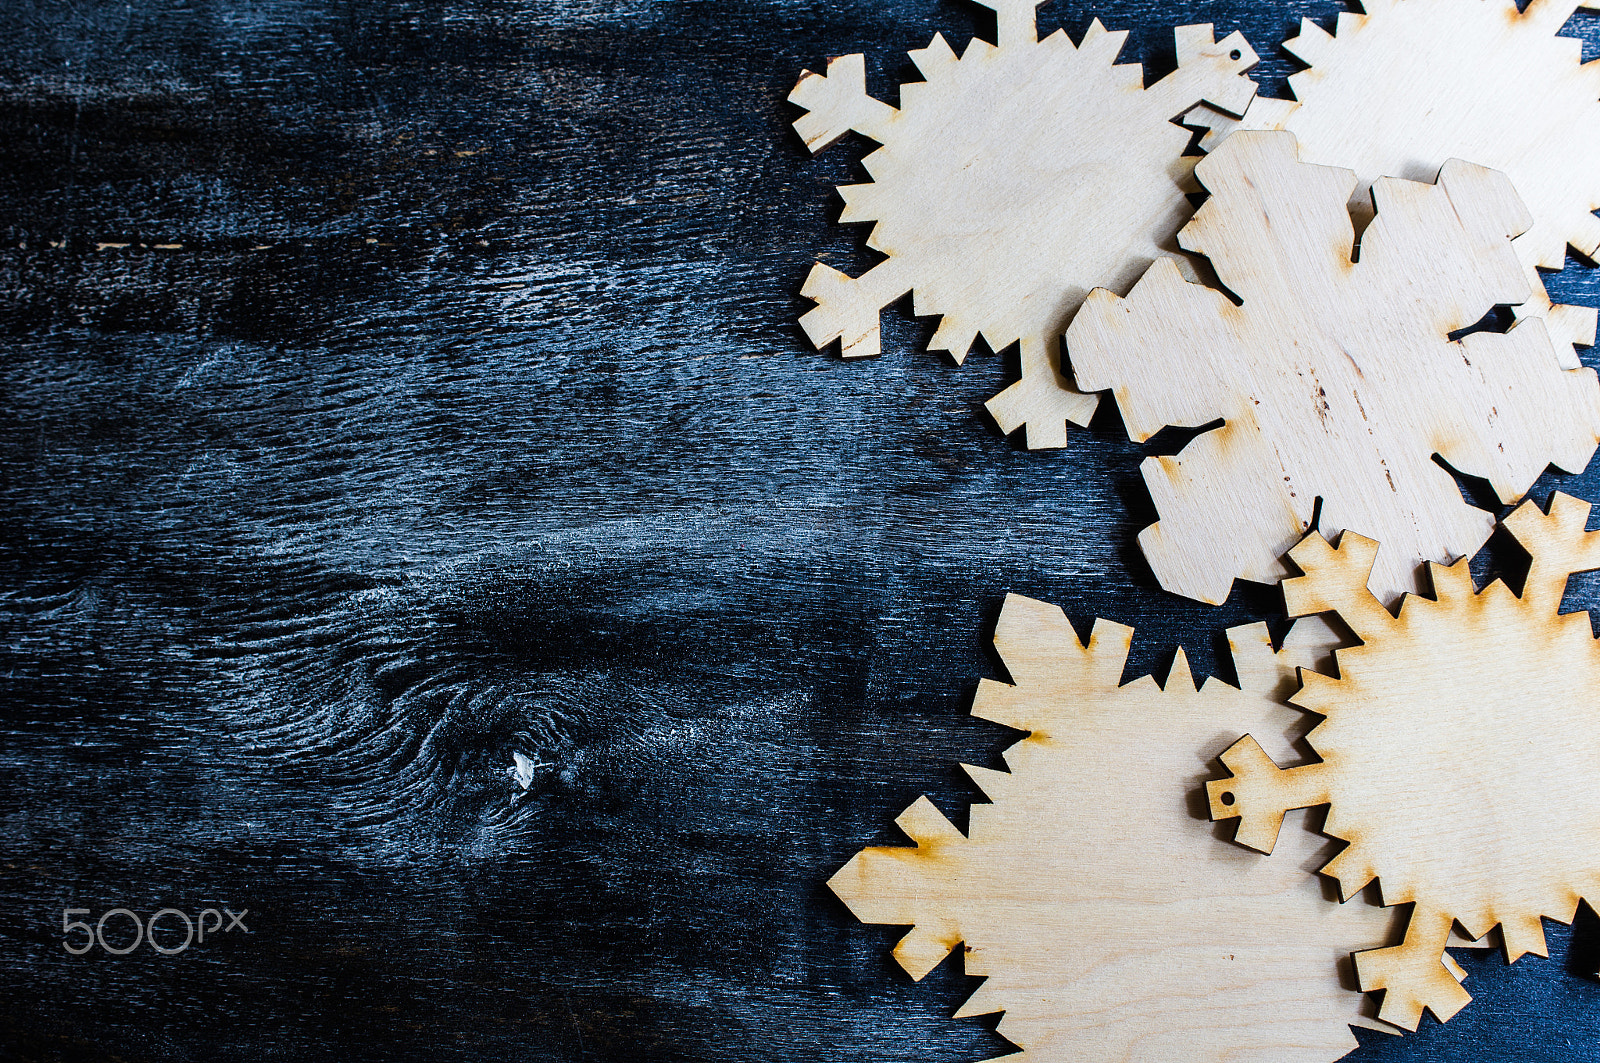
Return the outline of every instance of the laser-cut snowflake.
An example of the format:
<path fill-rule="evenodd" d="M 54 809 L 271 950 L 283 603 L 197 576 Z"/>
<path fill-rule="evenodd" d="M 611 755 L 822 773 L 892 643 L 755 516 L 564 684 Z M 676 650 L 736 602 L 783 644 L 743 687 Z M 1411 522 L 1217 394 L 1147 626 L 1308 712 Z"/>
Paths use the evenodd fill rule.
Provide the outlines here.
<path fill-rule="evenodd" d="M 1528 225 L 1526 212 L 1502 174 L 1451 161 L 1433 185 L 1385 177 L 1372 185 L 1377 214 L 1362 235 L 1358 262 L 1347 202 L 1358 180 L 1351 171 L 1299 162 L 1292 133 L 1240 131 L 1200 162 L 1195 174 L 1213 194 L 1179 236 L 1184 248 L 1208 256 L 1221 282 L 1242 301 L 1182 278 L 1169 258 L 1157 262 L 1124 299 L 1102 289 L 1091 295 L 1067 332 L 1073 368 L 1081 387 L 1113 390 L 1130 437 L 1143 442 L 1166 426 L 1203 427 L 1221 418 L 1222 427 L 1198 435 L 1176 456 L 1147 458 L 1142 470 L 1161 520 L 1140 533 L 1141 547 L 1164 588 L 1205 601 L 1222 602 L 1236 577 L 1273 583 L 1288 573 L 1280 558 L 1310 527 L 1321 499 L 1320 526 L 1329 533 L 1350 528 L 1382 541 L 1372 589 L 1387 600 L 1416 587 L 1420 563 L 1472 555 L 1492 530 L 1494 516 L 1467 504 L 1436 454 L 1457 470 L 1486 479 L 1503 502 L 1515 503 L 1549 464 L 1581 472 L 1600 441 L 1600 392 L 1593 369 L 1566 369 L 1542 319 L 1524 319 L 1504 334 L 1481 332 L 1450 340 L 1498 306 L 1527 300 L 1530 284 L 1509 239 Z"/>
<path fill-rule="evenodd" d="M 1045 0 L 980 0 L 998 15 L 998 46 L 974 39 L 959 59 L 940 35 L 911 57 L 927 81 L 902 85 L 899 109 L 865 95 L 865 58 L 856 53 L 831 60 L 825 76 L 805 71 L 789 99 L 810 111 L 794 125 L 814 153 L 853 130 L 883 145 L 864 161 L 872 183 L 841 186 L 845 222 L 876 221 L 869 244 L 889 258 L 857 279 L 817 263 L 802 289 L 818 305 L 800 320 L 817 348 L 839 339 L 845 358 L 879 354 L 880 310 L 913 291 L 915 314 L 943 316 L 929 349 L 948 350 L 959 364 L 980 332 L 995 351 L 1020 341 L 1023 378 L 987 405 L 1006 433 L 1026 425 L 1029 448 L 1065 446 L 1067 421 L 1086 424 L 1098 401 L 1071 388 L 1058 363 L 1059 338 L 1084 297 L 1097 285 L 1123 291 L 1166 248 L 1189 215 L 1193 159 L 1182 157 L 1191 135 L 1172 120 L 1204 101 L 1233 114 L 1241 113 L 1256 90 L 1245 74 L 1257 57 L 1238 32 L 1217 43 L 1208 24 L 1175 29 L 1179 68 L 1145 90 L 1139 64 L 1114 65 L 1126 33 L 1110 33 L 1096 20 L 1076 49 L 1063 32 L 1038 41 L 1034 11 Z"/>
<path fill-rule="evenodd" d="M 994 640 L 1015 685 L 984 680 L 972 713 L 1031 733 L 1004 753 L 1009 772 L 965 768 L 993 803 L 972 805 L 965 836 L 923 797 L 896 820 L 917 846 L 863 849 L 830 880 L 830 886 L 864 922 L 915 925 L 894 950 L 899 963 L 918 980 L 963 941 L 967 973 L 989 976 L 957 1016 L 1006 1011 L 998 1030 L 1037 1063 L 1180 1059 L 1200 1063 L 1257 1059 L 1283 1063 L 1327 1063 L 1357 1046 L 1347 1024 L 1361 1022 L 1362 997 L 1341 985 L 1336 967 L 1353 942 L 1386 940 L 1388 924 L 1377 907 L 1332 906 L 1298 861 L 1280 868 L 1212 835 L 1189 802 L 1233 720 L 1256 719 L 1266 731 L 1285 731 L 1296 714 L 1283 703 L 1298 667 L 1317 664 L 1335 640 L 1327 626 L 1303 621 L 1275 655 L 1262 624 L 1228 632 L 1240 689 L 1212 678 L 1197 692 L 1181 650 L 1163 688 L 1149 677 L 1119 686 L 1132 629 L 1098 620 L 1084 646 L 1059 608 L 1012 594 L 1006 601 Z M 1310 831 L 1294 830 L 1285 837 L 1312 860 L 1318 840 Z"/>
<path fill-rule="evenodd" d="M 1351 844 L 1322 868 L 1348 898 L 1377 878 L 1386 905 L 1415 904 L 1403 944 L 1355 956 L 1363 990 L 1386 990 L 1380 1017 L 1414 1030 L 1425 1007 L 1443 1022 L 1472 998 L 1458 983 L 1463 972 L 1443 951 L 1454 922 L 1479 939 L 1499 925 L 1508 962 L 1530 952 L 1546 955 L 1541 916 L 1570 924 L 1580 899 L 1600 897 L 1600 820 L 1591 795 L 1600 760 L 1600 650 L 1587 612 L 1559 613 L 1568 575 L 1600 567 L 1600 533 L 1584 531 L 1590 504 L 1557 493 L 1547 515 L 1527 501 L 1503 522 L 1533 558 L 1520 598 L 1498 581 L 1475 593 L 1466 559 L 1448 567 L 1430 566 L 1435 598 L 1407 597 L 1395 617 L 1365 588 L 1378 544 L 1347 531 L 1336 550 L 1314 532 L 1289 555 L 1306 574 L 1283 583 L 1288 610 L 1296 616 L 1333 610 L 1364 642 L 1335 652 L 1339 678 L 1307 672 L 1293 703 L 1325 718 L 1306 737 L 1322 762 L 1280 769 L 1248 734 L 1220 757 L 1232 777 L 1207 783 L 1212 817 L 1238 820 L 1238 842 L 1271 853 L 1284 810 L 1330 803 L 1324 832 Z"/>

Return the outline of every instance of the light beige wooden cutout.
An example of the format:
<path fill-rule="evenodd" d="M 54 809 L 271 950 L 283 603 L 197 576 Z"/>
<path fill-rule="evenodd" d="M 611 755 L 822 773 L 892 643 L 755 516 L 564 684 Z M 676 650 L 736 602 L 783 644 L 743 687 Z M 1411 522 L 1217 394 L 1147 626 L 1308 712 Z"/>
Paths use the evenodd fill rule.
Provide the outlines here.
<path fill-rule="evenodd" d="M 1498 925 L 1507 959 L 1546 952 L 1540 916 L 1571 923 L 1580 898 L 1600 898 L 1600 813 L 1594 808 L 1593 787 L 1600 760 L 1600 653 L 1587 612 L 1558 614 L 1568 574 L 1600 567 L 1600 533 L 1584 531 L 1590 504 L 1557 493 L 1547 516 L 1527 501 L 1504 522 L 1533 559 L 1520 599 L 1498 581 L 1475 594 L 1467 562 L 1430 567 L 1435 598 L 1407 597 L 1395 618 L 1365 588 L 1378 545 L 1347 531 L 1336 550 L 1314 532 L 1289 555 L 1306 574 L 1282 584 L 1291 615 L 1334 611 L 1364 642 L 1336 652 L 1339 679 L 1305 671 L 1294 703 L 1325 718 L 1307 736 L 1322 762 L 1282 768 L 1247 735 L 1220 758 L 1233 777 L 1207 783 L 1212 817 L 1238 820 L 1238 842 L 1271 853 L 1284 810 L 1331 803 L 1324 831 L 1351 844 L 1323 868 L 1348 898 L 1377 878 L 1386 905 L 1414 904 L 1404 944 L 1355 956 L 1363 989 L 1385 990 L 1381 1018 L 1414 1030 L 1424 1007 L 1446 1021 L 1471 997 L 1458 983 L 1461 972 L 1442 950 L 1455 922 L 1476 939 Z"/>
<path fill-rule="evenodd" d="M 1026 425 L 1029 448 L 1065 446 L 1067 421 L 1086 425 L 1098 399 L 1073 390 L 1059 366 L 1060 335 L 1085 296 L 1097 284 L 1124 291 L 1170 243 L 1189 215 L 1193 159 L 1181 157 L 1192 136 L 1173 120 L 1204 100 L 1235 115 L 1245 109 L 1256 87 L 1244 74 L 1257 59 L 1240 33 L 1215 43 L 1209 24 L 1175 29 L 1179 68 L 1146 90 L 1138 64 L 1113 65 L 1127 34 L 1109 32 L 1096 20 L 1077 47 L 1060 31 L 1039 42 L 1033 13 L 1043 0 L 979 0 L 998 13 L 998 47 L 975 38 L 959 59 L 940 35 L 911 57 L 927 81 L 903 85 L 898 110 L 865 95 L 863 55 L 831 59 L 825 76 L 806 71 L 788 99 L 810 111 L 794 125 L 814 153 L 853 130 L 883 145 L 864 161 L 872 183 L 841 186 L 844 222 L 876 221 L 869 244 L 889 258 L 857 279 L 818 263 L 802 289 L 818 306 L 800 319 L 805 332 L 819 349 L 837 338 L 845 358 L 879 354 L 880 310 L 912 291 L 915 314 L 943 316 L 929 349 L 947 350 L 961 363 L 980 331 L 995 351 L 1019 341 L 1023 378 L 987 405 L 1006 433 Z"/>
<path fill-rule="evenodd" d="M 1294 101 L 1258 97 L 1240 122 L 1203 108 L 1185 120 L 1213 128 L 1205 143 L 1209 148 L 1234 129 L 1285 129 L 1297 134 L 1306 161 L 1353 168 L 1360 179 L 1351 201 L 1354 211 L 1370 211 L 1367 189 L 1380 176 L 1428 180 L 1449 159 L 1463 159 L 1507 173 L 1535 220 L 1515 243 L 1536 291 L 1521 313 L 1543 314 L 1561 345 L 1593 343 L 1596 323 L 1594 308 L 1551 305 L 1534 267 L 1561 270 L 1567 246 L 1593 260 L 1600 249 L 1600 221 L 1591 212 L 1600 205 L 1600 63 L 1581 64 L 1581 41 L 1555 35 L 1580 5 L 1578 0 L 1532 0 L 1520 15 L 1513 0 L 1362 0 L 1365 14 L 1341 13 L 1334 37 L 1307 19 L 1285 48 L 1312 67 L 1289 78 Z M 1574 352 L 1564 350 L 1570 368 L 1578 365 Z"/>
<path fill-rule="evenodd" d="M 1383 542 L 1371 586 L 1385 601 L 1416 587 L 1420 563 L 1473 555 L 1492 529 L 1493 516 L 1468 504 L 1435 453 L 1457 470 L 1486 479 L 1504 502 L 1516 502 L 1549 463 L 1574 472 L 1584 469 L 1600 437 L 1600 388 L 1591 369 L 1566 370 L 1542 320 L 1524 319 L 1505 334 L 1477 333 L 1452 343 L 1447 334 L 1476 322 L 1498 304 L 1518 304 L 1530 294 L 1526 275 L 1509 241 L 1528 221 L 1507 179 L 1493 171 L 1454 160 L 1444 166 L 1435 185 L 1385 177 L 1371 187 L 1378 208 L 1352 264 L 1353 228 L 1346 204 L 1358 180 L 1350 171 L 1299 162 L 1291 133 L 1241 131 L 1227 138 L 1195 171 L 1212 196 L 1178 237 L 1185 248 L 1208 256 L 1221 281 L 1243 305 L 1210 287 L 1184 281 L 1169 260 L 1158 261 L 1124 300 L 1103 289 L 1092 293 L 1068 331 L 1068 351 L 1080 387 L 1113 390 L 1131 438 L 1142 442 L 1167 425 L 1201 427 L 1221 418 L 1224 426 L 1199 435 L 1176 456 L 1147 458 L 1142 470 L 1161 520 L 1140 533 L 1142 550 L 1165 588 L 1212 604 L 1225 600 L 1234 577 L 1272 583 L 1287 574 L 1281 555 L 1309 529 L 1321 498 L 1320 527 L 1328 534 L 1351 527 Z"/>
<path fill-rule="evenodd" d="M 1217 837 L 1201 817 L 1200 785 L 1236 721 L 1256 720 L 1280 736 L 1299 715 L 1284 704 L 1296 665 L 1316 665 L 1335 642 L 1327 625 L 1298 626 L 1282 653 L 1274 654 L 1263 624 L 1228 632 L 1242 690 L 1212 678 L 1197 692 L 1181 651 L 1163 689 L 1150 677 L 1119 687 L 1132 629 L 1098 620 L 1085 647 L 1059 608 L 1012 594 L 1003 608 L 994 641 L 1015 684 L 983 681 L 972 713 L 1032 733 L 1005 751 L 1008 772 L 965 768 L 992 802 L 973 804 L 965 836 L 923 797 L 896 821 L 917 846 L 864 849 L 831 878 L 829 885 L 863 922 L 914 925 L 893 954 L 919 980 L 964 941 L 966 972 L 988 977 L 956 1015 L 1005 1014 L 998 1031 L 1038 1063 L 1137 1061 L 1318 1063 L 1339 1058 L 1357 1046 L 1348 1024 L 1377 1025 L 1361 1016 L 1367 1000 L 1340 982 L 1338 966 L 1355 943 L 1394 940 L 1380 908 L 1331 905 L 1310 869 L 1325 857 L 1316 834 L 1299 828 L 1285 834 L 1302 859 L 1280 868 Z"/>

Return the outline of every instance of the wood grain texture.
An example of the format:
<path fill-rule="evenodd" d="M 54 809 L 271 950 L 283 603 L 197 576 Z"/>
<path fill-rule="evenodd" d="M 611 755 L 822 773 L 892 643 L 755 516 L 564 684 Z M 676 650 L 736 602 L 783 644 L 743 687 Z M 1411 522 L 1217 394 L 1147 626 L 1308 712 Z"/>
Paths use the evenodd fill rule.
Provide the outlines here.
<path fill-rule="evenodd" d="M 1106 411 L 1064 451 L 1025 453 L 998 435 L 981 404 L 1019 374 L 1015 363 L 976 353 L 958 374 L 921 353 L 933 329 L 899 309 L 883 315 L 886 355 L 873 365 L 820 356 L 794 324 L 816 254 L 854 275 L 873 262 L 833 220 L 832 186 L 862 180 L 850 142 L 813 160 L 791 128 L 794 75 L 844 50 L 866 53 L 869 91 L 893 103 L 906 50 L 992 31 L 981 11 L 943 0 L 872 2 L 223 0 L 77 4 L 23 1 L 0 12 L 0 487 L 4 712 L 0 748 L 0 1055 L 27 1060 L 329 1059 L 712 1061 L 979 1059 L 1006 1049 L 983 1021 L 950 1018 L 972 985 L 953 960 L 915 984 L 886 958 L 897 931 L 860 926 L 823 883 L 862 844 L 895 844 L 892 817 L 923 792 L 959 826 L 975 793 L 953 763 L 991 765 L 1016 736 L 969 716 L 973 679 L 1002 674 L 986 648 L 1005 592 L 1138 626 L 1127 674 L 1160 673 L 1180 640 L 1198 677 L 1214 673 L 1221 630 L 1281 613 L 1282 601 L 1245 587 L 1219 610 L 1163 594 L 1143 565 L 1133 536 L 1154 517 L 1139 481 L 1140 447 Z M 1551 928 L 1552 961 L 1462 958 L 1475 1006 L 1404 1041 L 1361 1032 L 1360 1061 L 1585 1061 L 1600 1038 L 1591 971 L 1600 928 Z M 1080 37 L 1092 17 L 1133 30 L 1125 56 L 1154 77 L 1173 68 L 1171 25 L 1209 22 L 1263 44 L 1259 75 L 1276 96 L 1293 61 L 1269 43 L 1335 4 L 1058 3 L 1041 8 L 1041 30 Z M 62 908 L 249 906 L 251 930 L 175 956 L 70 957 L 61 948 Z M 1559 302 L 1598 302 L 1595 273 L 1578 267 L 1551 279 Z M 542 763 L 525 797 L 504 773 L 517 750 Z M 1537 486 L 1599 497 L 1593 473 Z M 1478 566 L 1517 565 L 1492 543 Z"/>

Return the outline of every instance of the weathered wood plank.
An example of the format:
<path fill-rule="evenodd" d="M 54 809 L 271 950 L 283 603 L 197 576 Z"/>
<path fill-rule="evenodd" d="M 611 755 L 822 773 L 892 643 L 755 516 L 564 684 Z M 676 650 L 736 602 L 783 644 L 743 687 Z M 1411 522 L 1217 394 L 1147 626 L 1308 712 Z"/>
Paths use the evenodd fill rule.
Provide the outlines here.
<path fill-rule="evenodd" d="M 864 263 L 852 234 L 831 224 L 851 154 L 808 160 L 783 100 L 800 69 L 843 51 L 867 52 L 869 89 L 891 100 L 902 54 L 938 30 L 965 40 L 974 12 L 943 0 L 884 3 L 406 2 L 139 0 L 129 5 L 11 4 L 0 18 L 0 483 L 4 712 L 0 725 L 0 1041 L 15 1058 L 471 1058 L 712 1060 L 980 1058 L 1003 1048 L 980 1024 L 946 1018 L 969 988 L 949 966 L 915 986 L 889 967 L 890 930 L 858 926 L 821 885 L 861 845 L 893 842 L 892 815 L 923 791 L 960 824 L 972 796 L 954 763 L 989 763 L 1010 738 L 967 714 L 1002 596 L 1010 590 L 1138 626 L 1129 674 L 1161 668 L 1181 638 L 1200 676 L 1224 627 L 1278 612 L 1273 596 L 1240 592 L 1221 610 L 1163 595 L 1138 557 L 1134 534 L 1153 518 L 1136 472 L 1144 452 L 1104 419 L 1059 453 L 1026 453 L 997 435 L 980 404 L 1016 376 L 1016 363 L 979 353 L 958 371 L 920 352 L 930 330 L 899 311 L 885 314 L 885 358 L 856 366 L 813 352 L 796 325 L 801 280 L 817 253 L 852 271 Z M 1557 962 L 1469 965 L 1482 1012 L 1363 1058 L 1595 1059 L 1594 992 Z M 1269 82 L 1293 68 L 1271 41 L 1334 3 L 1140 2 L 1046 6 L 1043 25 L 1136 27 L 1129 49 L 1161 73 L 1171 24 L 1211 21 L 1256 41 Z M 62 950 L 62 909 L 249 907 L 250 935 L 221 935 L 180 955 L 70 956 Z M 1560 302 L 1600 304 L 1594 271 L 1573 268 L 1550 285 Z M 542 763 L 522 798 L 503 772 L 517 750 Z M 1581 496 L 1598 497 L 1589 475 L 1547 480 Z"/>

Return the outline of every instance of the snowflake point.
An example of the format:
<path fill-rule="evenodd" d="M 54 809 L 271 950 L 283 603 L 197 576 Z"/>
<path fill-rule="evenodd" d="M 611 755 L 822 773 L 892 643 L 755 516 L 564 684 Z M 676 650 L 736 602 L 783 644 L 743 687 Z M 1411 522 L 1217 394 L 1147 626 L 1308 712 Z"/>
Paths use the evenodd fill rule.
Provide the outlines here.
<path fill-rule="evenodd" d="M 1197 688 L 1184 648 L 1180 646 L 1177 650 L 1165 681 L 1161 685 L 1164 692 L 1194 692 Z"/>
<path fill-rule="evenodd" d="M 1225 633 L 1237 678 L 1237 689 L 1284 702 L 1300 685 L 1300 675 L 1323 671 L 1332 667 L 1334 652 L 1342 645 L 1353 644 L 1348 634 L 1325 617 L 1313 616 L 1296 620 L 1277 649 L 1273 646 L 1269 630 L 1263 621 L 1228 629 Z"/>
<path fill-rule="evenodd" d="M 932 803 L 927 797 L 921 797 L 895 820 L 896 825 L 910 838 L 914 841 L 919 849 L 936 850 L 939 846 L 963 843 L 966 839 Z"/>
<path fill-rule="evenodd" d="M 1005 48 L 1037 43 L 1036 10 L 1049 0 L 976 0 L 980 4 L 995 12 L 997 23 L 997 35 L 1000 47 Z"/>
<path fill-rule="evenodd" d="M 1507 963 L 1513 963 L 1529 954 L 1548 959 L 1548 946 L 1543 926 L 1543 920 L 1539 914 L 1516 912 L 1499 919 L 1503 948 L 1503 954 Z"/>
<path fill-rule="evenodd" d="M 914 50 L 907 53 L 920 73 L 927 79 L 932 80 L 943 75 L 947 70 L 958 63 L 959 59 L 941 33 L 935 33 L 928 46 L 922 49 Z M 902 92 L 908 86 L 902 86 Z"/>
<path fill-rule="evenodd" d="M 959 765 L 986 798 L 992 801 L 1003 797 L 1007 791 L 1008 785 L 1014 778 L 1010 772 L 991 769 L 964 763 Z"/>
<path fill-rule="evenodd" d="M 1374 881 L 1376 873 L 1370 865 L 1361 859 L 1360 850 L 1352 846 L 1347 846 L 1320 868 L 1318 874 L 1333 879 L 1338 884 L 1341 903 L 1347 903 Z"/>
<path fill-rule="evenodd" d="M 1427 567 L 1434 601 L 1444 605 L 1455 605 L 1474 595 L 1476 591 L 1470 570 L 1470 558 L 1464 557 L 1449 566 L 1430 561 Z"/>
<path fill-rule="evenodd" d="M 952 1017 L 957 1019 L 981 1017 L 1005 1011 L 1006 1007 L 1002 996 L 997 991 L 999 986 L 991 987 L 986 983 L 975 991 L 957 1008 Z M 1023 1063 L 1015 1054 L 1003 1059 L 1011 1059 L 1013 1063 Z M 998 1059 L 992 1063 L 999 1063 Z"/>
<path fill-rule="evenodd" d="M 1453 922 L 1449 914 L 1430 909 L 1419 903 L 1414 907 L 1402 945 L 1356 953 L 1354 957 L 1359 982 L 1365 991 L 1385 991 L 1378 1017 L 1390 1024 L 1412 1032 L 1417 1029 L 1424 1009 L 1431 1011 L 1440 1022 L 1446 1022 L 1472 999 L 1453 972 L 1445 966 L 1446 948 Z"/>

